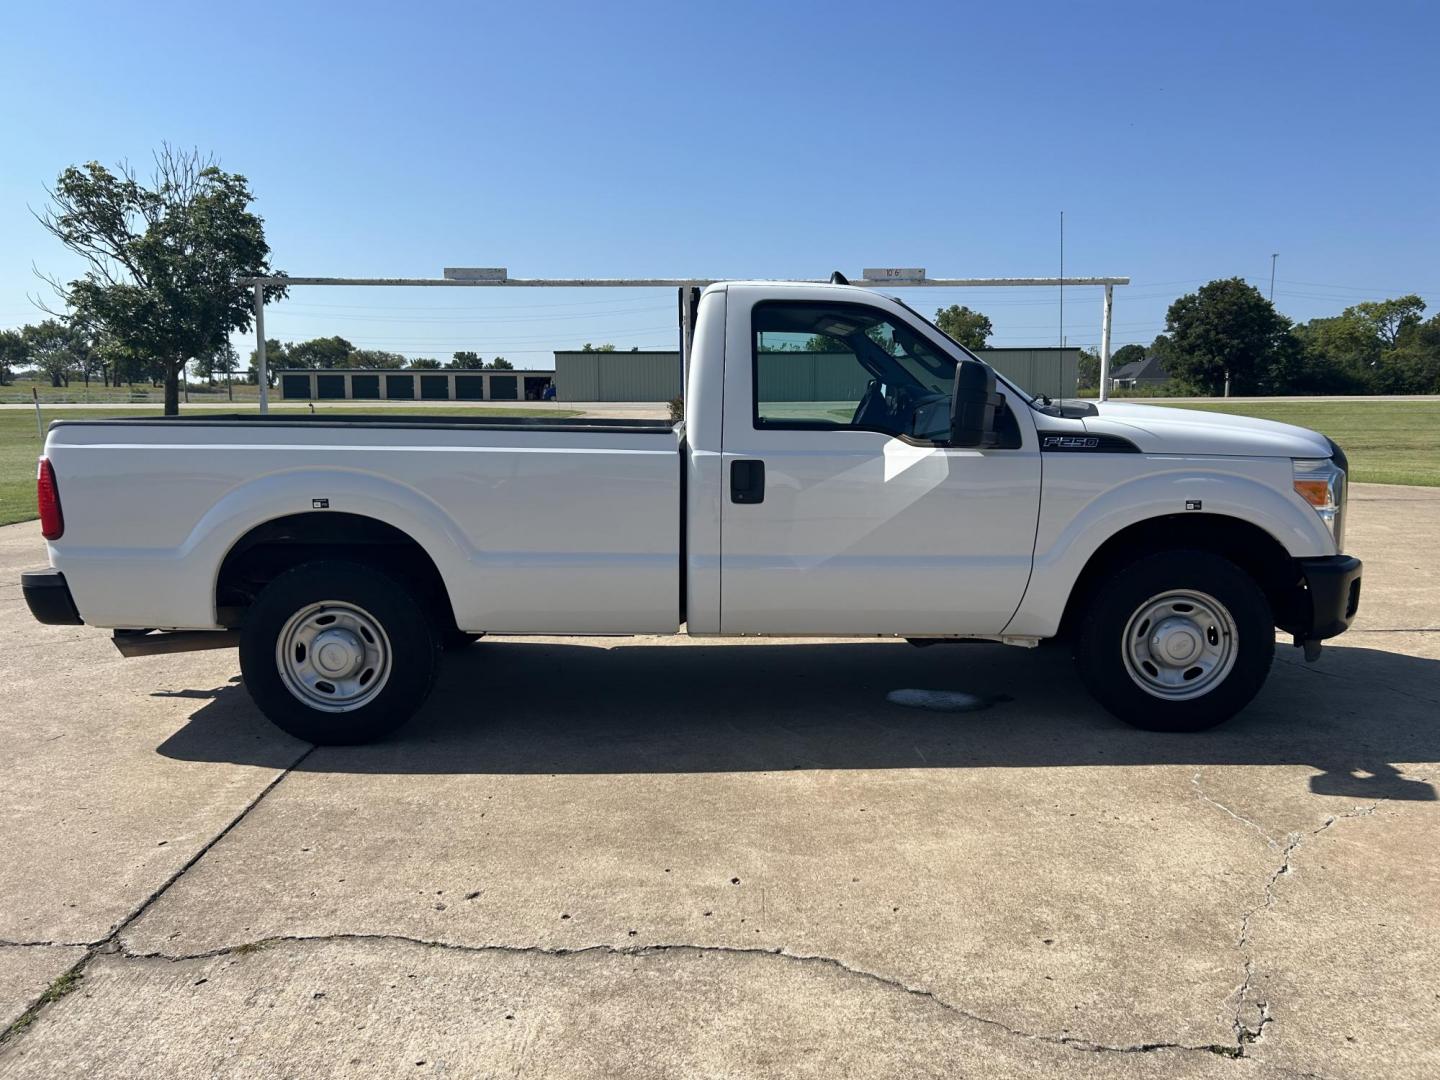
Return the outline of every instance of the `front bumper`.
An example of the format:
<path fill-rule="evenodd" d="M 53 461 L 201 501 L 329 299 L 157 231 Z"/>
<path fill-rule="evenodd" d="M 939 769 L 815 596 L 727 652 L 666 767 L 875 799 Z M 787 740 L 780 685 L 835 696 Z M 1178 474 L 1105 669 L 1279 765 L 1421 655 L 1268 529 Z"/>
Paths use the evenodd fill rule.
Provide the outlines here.
<path fill-rule="evenodd" d="M 1309 628 L 1296 633 L 1297 638 L 1316 641 L 1334 637 L 1348 629 L 1357 611 L 1360 597 L 1363 564 L 1359 559 L 1348 555 L 1297 559 L 1309 601 Z"/>
<path fill-rule="evenodd" d="M 41 623 L 60 625 L 80 625 L 84 623 L 79 615 L 63 573 L 54 567 L 39 570 L 23 571 L 21 575 L 21 587 L 24 598 L 34 618 Z"/>

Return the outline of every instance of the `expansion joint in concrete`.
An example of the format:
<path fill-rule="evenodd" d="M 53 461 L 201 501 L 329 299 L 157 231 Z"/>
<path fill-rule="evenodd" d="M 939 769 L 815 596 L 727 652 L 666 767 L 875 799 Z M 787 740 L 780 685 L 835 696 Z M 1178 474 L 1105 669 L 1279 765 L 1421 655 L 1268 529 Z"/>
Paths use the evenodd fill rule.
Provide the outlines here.
<path fill-rule="evenodd" d="M 78 987 L 90 962 L 100 953 L 119 951 L 119 935 L 142 915 L 229 833 L 314 751 L 313 745 L 300 754 L 280 772 L 218 832 L 120 922 L 116 923 L 107 935 L 98 941 L 73 943 L 87 949 L 86 953 L 47 987 L 13 1023 L 0 1032 L 0 1048 L 31 1025 L 49 1005 L 63 997 Z M 0 942 L 23 947 L 62 946 L 67 943 L 39 942 Z"/>

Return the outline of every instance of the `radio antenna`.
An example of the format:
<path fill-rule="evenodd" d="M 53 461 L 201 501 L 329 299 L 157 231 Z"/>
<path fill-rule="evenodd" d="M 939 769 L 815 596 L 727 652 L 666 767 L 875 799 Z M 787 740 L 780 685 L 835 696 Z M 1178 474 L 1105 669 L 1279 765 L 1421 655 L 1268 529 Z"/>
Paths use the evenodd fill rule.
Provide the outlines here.
<path fill-rule="evenodd" d="M 1060 280 L 1059 295 L 1059 344 L 1062 349 L 1065 345 L 1064 320 L 1064 211 L 1060 210 L 1059 219 L 1060 226 L 1059 233 L 1059 276 Z"/>

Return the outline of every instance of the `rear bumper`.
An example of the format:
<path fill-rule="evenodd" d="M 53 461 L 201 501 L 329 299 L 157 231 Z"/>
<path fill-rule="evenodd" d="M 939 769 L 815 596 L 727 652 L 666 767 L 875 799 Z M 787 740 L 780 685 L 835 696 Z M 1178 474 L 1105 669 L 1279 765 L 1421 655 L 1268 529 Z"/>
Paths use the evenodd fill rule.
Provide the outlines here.
<path fill-rule="evenodd" d="M 84 623 L 79 615 L 63 573 L 54 567 L 39 570 L 23 571 L 21 575 L 21 587 L 24 598 L 34 618 L 41 623 L 60 625 L 79 625 Z"/>
<path fill-rule="evenodd" d="M 1297 637 L 1310 640 L 1321 640 L 1337 636 L 1348 629 L 1358 609 L 1363 565 L 1359 559 L 1347 554 L 1325 557 L 1297 559 L 1309 600 L 1310 623 L 1308 630 L 1297 632 Z"/>

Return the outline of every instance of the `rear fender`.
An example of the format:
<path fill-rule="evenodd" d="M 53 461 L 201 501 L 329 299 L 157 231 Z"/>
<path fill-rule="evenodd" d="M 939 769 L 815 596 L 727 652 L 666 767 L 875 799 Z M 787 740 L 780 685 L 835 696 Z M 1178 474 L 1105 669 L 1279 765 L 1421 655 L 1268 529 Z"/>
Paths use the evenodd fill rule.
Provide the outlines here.
<path fill-rule="evenodd" d="M 418 543 L 433 561 L 451 593 L 473 551 L 455 522 L 438 505 L 409 487 L 358 469 L 299 468 L 256 478 L 230 489 L 202 515 L 176 548 L 66 549 L 55 562 L 63 565 L 88 623 L 101 626 L 210 629 L 218 626 L 215 597 L 219 571 L 229 550 L 253 528 L 283 516 L 332 510 L 371 518 L 396 528 Z"/>

